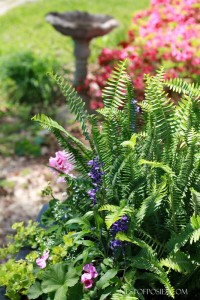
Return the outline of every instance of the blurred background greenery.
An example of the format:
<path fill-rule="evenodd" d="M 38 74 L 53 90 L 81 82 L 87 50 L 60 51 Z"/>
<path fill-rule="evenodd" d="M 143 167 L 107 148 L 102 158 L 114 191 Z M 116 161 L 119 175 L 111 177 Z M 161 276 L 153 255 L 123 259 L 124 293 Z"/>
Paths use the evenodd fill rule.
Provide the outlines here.
<path fill-rule="evenodd" d="M 50 12 L 55 11 L 59 12 L 79 10 L 95 13 L 109 14 L 114 17 L 119 21 L 120 25 L 118 28 L 108 35 L 101 38 L 95 39 L 92 43 L 92 52 L 91 61 L 94 62 L 102 48 L 116 46 L 119 41 L 124 39 L 129 25 L 131 21 L 131 16 L 135 11 L 148 7 L 150 0 L 122 0 L 40 0 L 35 2 L 29 2 L 10 11 L 0 18 L 0 55 L 27 50 L 32 51 L 38 55 L 55 57 L 61 64 L 66 63 L 70 66 L 73 65 L 73 49 L 72 40 L 61 35 L 52 28 L 45 20 L 45 15 Z"/>
<path fill-rule="evenodd" d="M 41 156 L 40 150 L 46 138 L 41 137 L 38 126 L 31 122 L 31 117 L 38 112 L 44 112 L 52 117 L 56 117 L 58 106 L 63 105 L 65 102 L 58 89 L 48 76 L 46 72 L 54 71 L 71 80 L 74 69 L 73 42 L 71 38 L 63 36 L 53 29 L 52 26 L 45 21 L 45 15 L 54 11 L 61 12 L 79 10 L 95 13 L 109 14 L 118 20 L 120 26 L 107 35 L 93 40 L 91 44 L 91 49 L 90 66 L 95 66 L 99 54 L 104 47 L 116 47 L 118 43 L 125 39 L 131 20 L 132 14 L 137 10 L 147 8 L 149 4 L 150 0 L 106 0 L 39 0 L 35 1 L 27 1 L 24 4 L 12 9 L 0 17 L 0 125 L 0 154 L 8 156 L 14 154 L 20 156 Z M 68 124 L 73 121 L 68 119 Z"/>

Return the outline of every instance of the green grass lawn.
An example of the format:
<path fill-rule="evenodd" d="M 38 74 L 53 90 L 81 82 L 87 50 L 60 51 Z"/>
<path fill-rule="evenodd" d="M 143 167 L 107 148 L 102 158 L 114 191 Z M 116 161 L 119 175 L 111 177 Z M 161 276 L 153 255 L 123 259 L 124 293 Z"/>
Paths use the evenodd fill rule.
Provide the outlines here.
<path fill-rule="evenodd" d="M 60 12 L 78 10 L 82 10 L 94 13 L 110 14 L 116 18 L 119 22 L 120 26 L 108 35 L 94 40 L 91 47 L 92 52 L 91 61 L 94 62 L 102 48 L 115 46 L 123 38 L 131 21 L 131 17 L 134 11 L 148 7 L 150 0 L 75 0 L 39 0 L 36 2 L 30 2 L 11 10 L 5 15 L 0 17 L 0 56 L 14 52 L 18 52 L 30 50 L 39 55 L 50 56 L 56 57 L 61 64 L 66 63 L 69 68 L 73 65 L 73 43 L 70 38 L 62 36 L 52 28 L 50 24 L 46 23 L 45 16 L 48 12 L 56 11 Z"/>

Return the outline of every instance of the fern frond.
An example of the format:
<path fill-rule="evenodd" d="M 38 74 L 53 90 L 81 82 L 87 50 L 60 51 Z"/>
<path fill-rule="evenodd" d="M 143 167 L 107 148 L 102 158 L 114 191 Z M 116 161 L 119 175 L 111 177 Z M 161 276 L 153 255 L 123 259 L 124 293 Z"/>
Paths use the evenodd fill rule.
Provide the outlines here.
<path fill-rule="evenodd" d="M 127 125 L 126 125 L 129 130 L 130 134 L 137 132 L 137 112 L 136 101 L 134 98 L 134 93 L 133 88 L 132 81 L 129 76 L 127 76 L 126 83 L 126 91 L 127 89 L 126 97 L 126 101 L 125 105 L 124 110 L 126 114 L 127 121 Z"/>
<path fill-rule="evenodd" d="M 52 130 L 51 130 L 55 136 L 61 148 L 66 150 L 67 152 L 71 153 L 74 159 L 74 163 L 76 167 L 77 170 L 83 173 L 84 176 L 88 176 L 87 175 L 89 171 L 88 162 L 88 157 L 85 155 L 84 155 L 82 151 L 73 145 L 73 143 L 71 143 L 71 141 L 63 137 L 61 133 L 58 130 L 54 129 Z"/>
<path fill-rule="evenodd" d="M 172 113 L 174 109 L 174 106 L 172 102 L 170 102 L 163 88 L 164 80 L 164 72 L 162 67 L 157 73 L 156 77 L 152 77 L 146 76 L 146 88 L 145 97 L 148 104 L 151 108 L 151 111 L 148 113 L 149 123 L 147 123 L 147 129 L 151 130 L 152 124 L 153 123 L 156 129 L 157 140 L 162 139 L 165 143 L 167 148 L 171 147 L 170 146 L 171 140 L 171 121 L 170 123 Z"/>
<path fill-rule="evenodd" d="M 140 225 L 144 219 L 150 216 L 158 210 L 161 205 L 162 201 L 167 194 L 166 186 L 167 182 L 167 181 L 163 179 L 163 181 L 160 185 L 155 187 L 151 194 L 147 198 L 142 201 L 141 205 L 138 210 L 136 215 L 137 221 Z"/>
<path fill-rule="evenodd" d="M 104 106 L 110 108 L 118 108 L 119 106 L 123 106 L 126 98 L 125 89 L 126 91 L 126 65 L 126 61 L 121 61 L 118 66 L 113 72 L 107 83 L 107 85 L 104 89 L 102 95 Z"/>
<path fill-rule="evenodd" d="M 161 259 L 161 265 L 168 268 L 169 270 L 171 269 L 177 272 L 184 274 L 191 273 L 194 268 L 194 267 L 189 256 L 185 253 L 184 253 L 179 250 L 175 253 L 171 254 L 170 256 L 165 259 Z"/>
<path fill-rule="evenodd" d="M 153 161 L 148 161 L 144 159 L 141 159 L 139 162 L 139 164 L 145 164 L 149 165 L 153 168 L 160 168 L 165 171 L 165 172 L 171 176 L 175 176 L 175 174 L 172 169 L 168 166 L 163 164 L 164 163 Z"/>
<path fill-rule="evenodd" d="M 79 140 L 74 137 L 71 135 L 61 126 L 55 121 L 48 117 L 43 114 L 39 115 L 37 115 L 32 118 L 34 121 L 39 122 L 42 127 L 46 128 L 52 132 L 56 137 L 59 143 L 63 149 L 67 150 L 71 153 L 72 153 L 75 160 L 77 164 L 79 170 L 83 171 L 86 175 L 88 173 L 89 169 L 87 163 L 92 157 L 92 151 Z"/>
<path fill-rule="evenodd" d="M 122 233 L 117 233 L 116 238 L 122 241 L 126 241 L 134 244 L 137 245 L 142 248 L 138 255 L 134 256 L 134 260 L 132 260 L 131 265 L 139 269 L 144 269 L 156 274 L 157 279 L 164 285 L 166 289 L 169 296 L 173 298 L 174 298 L 174 288 L 172 287 L 165 271 L 162 267 L 161 264 L 158 259 L 156 254 L 150 246 L 148 245 L 143 241 L 135 237 L 130 238 L 124 234 Z"/>
<path fill-rule="evenodd" d="M 166 250 L 164 244 L 160 243 L 157 239 L 153 237 L 142 228 L 141 229 L 140 226 L 136 228 L 137 234 L 141 240 L 143 240 L 157 253 L 158 257 L 161 257 L 165 251 Z"/>
<path fill-rule="evenodd" d="M 200 275 L 200 266 L 197 266 L 191 273 L 187 274 L 181 278 L 177 285 L 179 287 L 183 287 L 183 288 L 187 287 L 188 293 L 188 294 L 192 294 L 194 296 L 196 295 L 198 300 L 200 287 L 199 281 Z"/>
<path fill-rule="evenodd" d="M 170 79 L 165 81 L 164 84 L 166 86 L 170 88 L 171 90 L 180 94 L 182 93 L 188 95 L 192 97 L 195 97 L 200 98 L 200 89 L 198 84 L 192 83 L 193 84 L 188 83 L 184 80 L 181 78 L 172 78 Z"/>
<path fill-rule="evenodd" d="M 104 203 L 109 203 L 109 200 L 113 199 L 113 190 L 111 185 L 110 176 L 110 171 L 112 164 L 112 158 L 113 160 L 112 152 L 110 148 L 107 144 L 107 140 L 102 132 L 102 129 L 101 129 L 96 116 L 92 115 L 90 119 L 91 127 L 91 134 L 93 139 L 94 149 L 94 156 L 98 156 L 100 161 L 103 163 L 102 167 L 104 174 L 103 188 L 104 190 Z"/>
<path fill-rule="evenodd" d="M 200 193 L 193 189 L 193 188 L 189 189 L 191 190 L 192 197 L 192 201 L 194 210 L 194 215 L 197 216 L 195 215 L 200 215 Z"/>
<path fill-rule="evenodd" d="M 120 219 L 125 215 L 129 215 L 133 211 L 130 207 L 126 206 L 122 208 L 122 207 L 111 205 L 104 205 L 98 210 L 101 211 L 108 211 L 113 213 L 108 214 L 105 218 L 105 222 L 106 224 L 108 230 L 112 225 L 114 223 Z"/>
<path fill-rule="evenodd" d="M 193 111 L 192 113 L 193 104 L 192 99 L 189 97 L 185 97 L 179 101 L 175 109 L 173 120 L 173 127 L 175 132 L 177 132 L 177 134 L 185 139 L 192 126 Z"/>
<path fill-rule="evenodd" d="M 121 171 L 125 168 L 127 163 L 128 163 L 130 158 L 132 155 L 132 153 L 128 153 L 130 154 L 122 155 L 118 156 L 115 161 L 114 160 L 113 166 L 110 173 L 111 173 L 111 181 L 113 186 L 115 186 L 117 179 L 120 175 Z M 128 175 L 127 172 L 126 175 Z"/>
<path fill-rule="evenodd" d="M 83 153 L 90 158 L 92 153 L 91 149 L 90 149 L 79 140 L 74 137 L 70 134 L 61 126 L 55 121 L 48 117 L 43 114 L 39 115 L 40 114 L 36 115 L 31 119 L 33 120 L 40 123 L 41 126 L 48 129 L 48 130 L 52 131 L 55 129 L 63 133 L 69 139 L 76 144 L 77 147 L 80 148 Z"/>
<path fill-rule="evenodd" d="M 76 118 L 80 123 L 85 137 L 88 140 L 90 140 L 90 136 L 87 127 L 87 121 L 89 117 L 89 116 L 86 109 L 85 110 L 85 105 L 84 101 L 80 98 L 74 88 L 68 83 L 63 81 L 62 77 L 57 74 L 54 74 L 50 73 L 50 75 L 56 82 L 61 89 L 64 95 L 65 96 L 71 111 L 71 112 L 75 114 Z"/>
<path fill-rule="evenodd" d="M 111 300 L 137 300 L 139 299 L 135 296 L 133 291 L 129 291 L 124 284 L 121 289 L 116 291 L 112 296 Z"/>
<path fill-rule="evenodd" d="M 194 230 L 190 238 L 190 244 L 198 242 L 200 239 L 200 215 L 194 216 L 194 214 L 191 218 L 191 224 Z"/>
<path fill-rule="evenodd" d="M 186 224 L 188 225 L 184 228 L 182 230 L 179 234 L 173 234 L 169 240 L 166 245 L 169 253 L 171 252 L 175 253 L 176 252 L 186 244 L 189 240 L 192 234 L 193 230 L 191 224 Z"/>

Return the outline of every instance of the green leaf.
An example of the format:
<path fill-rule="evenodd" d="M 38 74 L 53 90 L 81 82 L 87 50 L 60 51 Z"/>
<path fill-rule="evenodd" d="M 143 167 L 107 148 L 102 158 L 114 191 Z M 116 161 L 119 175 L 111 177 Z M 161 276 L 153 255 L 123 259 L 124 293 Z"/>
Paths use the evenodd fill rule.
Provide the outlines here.
<path fill-rule="evenodd" d="M 67 300 L 67 291 L 68 289 L 67 285 L 65 285 L 61 286 L 56 292 L 55 295 L 54 300 Z"/>
<path fill-rule="evenodd" d="M 107 271 L 100 279 L 96 284 L 96 285 L 98 289 L 102 289 L 109 285 L 109 281 L 116 276 L 117 272 L 117 270 L 115 269 L 111 269 Z"/>
<path fill-rule="evenodd" d="M 126 61 L 122 61 L 119 63 L 119 67 L 115 68 L 115 70 L 113 70 L 112 74 L 108 80 L 107 84 L 103 91 L 102 96 L 104 104 L 105 107 L 112 108 L 118 108 L 118 107 L 123 105 L 126 99 L 126 95 L 125 95 L 124 91 L 126 88 L 126 81 L 127 75 L 125 71 L 126 65 Z"/>
<path fill-rule="evenodd" d="M 28 294 L 27 293 L 28 299 L 37 299 L 39 296 L 43 294 L 43 291 L 42 291 L 40 282 L 36 281 L 30 288 Z"/>
<path fill-rule="evenodd" d="M 108 296 L 114 293 L 115 293 L 118 288 L 118 286 L 114 286 L 113 288 L 113 286 L 109 286 L 109 287 L 105 289 L 105 290 L 102 294 L 99 300 L 103 300 L 108 299 Z"/>
<path fill-rule="evenodd" d="M 68 299 L 73 300 L 73 299 L 76 300 L 83 300 L 83 286 L 79 281 L 75 286 L 71 287 L 68 291 Z"/>
<path fill-rule="evenodd" d="M 65 277 L 65 281 L 68 287 L 72 287 L 73 286 L 78 282 L 79 278 L 79 277 L 75 268 L 71 265 L 69 265 L 68 270 L 68 271 Z"/>
<path fill-rule="evenodd" d="M 107 204 L 105 205 L 103 205 L 100 209 L 99 207 L 99 211 L 106 211 L 104 210 L 114 212 L 119 209 L 119 206 Z"/>
<path fill-rule="evenodd" d="M 104 221 L 98 212 L 94 211 L 94 216 L 97 229 L 97 230 L 101 230 L 104 224 Z"/>
<path fill-rule="evenodd" d="M 54 133 L 54 130 L 57 130 L 65 135 L 68 139 L 76 144 L 86 155 L 90 153 L 88 152 L 91 152 L 91 150 L 81 142 L 81 141 L 70 134 L 60 125 L 55 121 L 53 120 L 49 117 L 43 114 L 39 114 L 32 117 L 33 122 L 34 121 L 39 122 L 41 126 L 50 130 Z"/>
<path fill-rule="evenodd" d="M 111 227 L 113 223 L 114 223 L 118 220 L 124 215 L 129 214 L 133 212 L 133 209 L 128 206 L 122 207 L 122 208 L 118 206 L 107 204 L 109 205 L 103 205 L 99 210 L 99 211 L 103 211 L 105 210 L 113 212 L 106 216 L 105 221 L 108 230 Z"/>
<path fill-rule="evenodd" d="M 42 283 L 42 289 L 44 293 L 48 293 L 54 291 L 55 291 L 65 284 L 65 277 L 66 275 L 65 268 L 62 262 L 59 263 L 52 266 L 44 273 L 43 277 L 44 279 Z"/>
<path fill-rule="evenodd" d="M 75 285 L 79 279 L 78 275 L 76 271 L 72 266 L 68 266 L 68 270 L 67 272 L 66 267 L 63 262 L 61 262 L 52 266 L 44 273 L 43 277 L 44 279 L 42 283 L 42 289 L 44 293 L 48 293 L 51 292 L 56 291 L 62 287 L 63 287 L 63 291 L 65 289 L 64 286 L 69 287 L 71 287 Z M 62 290 L 61 288 L 60 293 Z"/>
<path fill-rule="evenodd" d="M 129 148 L 134 149 L 136 145 L 137 138 L 137 134 L 133 134 L 130 140 L 129 141 L 125 141 L 120 144 L 124 147 L 131 147 Z"/>
<path fill-rule="evenodd" d="M 169 166 L 163 164 L 163 163 L 152 161 L 148 161 L 144 159 L 142 159 L 138 162 L 141 164 L 145 164 L 149 165 L 153 168 L 160 168 L 162 169 L 167 173 L 172 176 L 175 176 L 175 174 Z"/>

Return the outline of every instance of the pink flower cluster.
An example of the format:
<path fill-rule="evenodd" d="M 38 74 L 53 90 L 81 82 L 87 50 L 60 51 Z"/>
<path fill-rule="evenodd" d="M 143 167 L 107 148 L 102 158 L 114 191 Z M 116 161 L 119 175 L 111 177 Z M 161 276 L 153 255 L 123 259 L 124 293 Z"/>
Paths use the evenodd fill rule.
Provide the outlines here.
<path fill-rule="evenodd" d="M 48 251 L 44 251 L 42 257 L 37 258 L 36 260 L 36 264 L 42 269 L 46 267 L 46 262 L 49 257 L 49 252 Z"/>
<path fill-rule="evenodd" d="M 64 151 L 59 151 L 55 153 L 55 157 L 50 157 L 49 162 L 50 167 L 52 167 L 54 168 L 53 173 L 57 175 L 60 175 L 60 173 L 55 170 L 57 170 L 72 177 L 73 177 L 73 174 L 71 173 L 74 169 L 74 166 L 71 161 L 72 161 L 72 159 L 71 154 L 67 153 Z M 57 182 L 65 182 L 65 179 L 61 176 L 59 176 L 57 180 Z"/>
<path fill-rule="evenodd" d="M 88 264 L 86 264 L 83 268 L 83 270 L 87 273 L 82 274 L 81 279 L 81 283 L 83 283 L 85 288 L 88 289 L 92 287 L 93 283 L 93 279 L 97 277 L 98 275 L 96 268 L 94 267 L 92 263 Z"/>
<path fill-rule="evenodd" d="M 143 93 L 144 85 L 143 78 L 145 73 L 154 73 L 163 64 L 166 70 L 166 77 L 182 77 L 197 80 L 200 75 L 200 0 L 152 0 L 149 8 L 145 10 L 138 12 L 133 16 L 131 29 L 128 32 L 128 36 L 127 40 L 120 43 L 117 49 L 103 49 L 99 57 L 99 63 L 101 67 L 101 71 L 89 78 L 86 82 L 89 94 L 92 100 L 91 104 L 92 108 L 97 108 L 102 106 L 99 102 L 101 91 L 112 70 L 118 61 L 127 58 L 129 62 L 129 74 L 131 75 L 136 92 L 136 98 L 139 100 L 143 98 Z"/>

